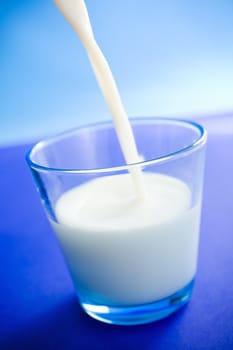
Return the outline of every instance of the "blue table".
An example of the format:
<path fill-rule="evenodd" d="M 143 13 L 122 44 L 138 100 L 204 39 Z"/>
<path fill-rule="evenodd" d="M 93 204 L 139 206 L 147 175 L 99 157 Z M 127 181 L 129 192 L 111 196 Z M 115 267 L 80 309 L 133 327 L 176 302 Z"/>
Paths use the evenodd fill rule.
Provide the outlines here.
<path fill-rule="evenodd" d="M 77 302 L 72 284 L 55 238 L 45 216 L 24 158 L 28 145 L 0 149 L 0 272 L 1 276 L 0 297 L 0 349 L 34 349 L 135 349 L 183 349 L 208 349 L 215 350 L 233 349 L 233 117 L 227 118 L 210 120 L 205 121 L 209 134 L 207 154 L 199 261 L 197 277 L 193 295 L 190 303 L 182 309 L 168 318 L 148 325 L 127 327 L 107 325 L 94 320 L 84 314 Z"/>

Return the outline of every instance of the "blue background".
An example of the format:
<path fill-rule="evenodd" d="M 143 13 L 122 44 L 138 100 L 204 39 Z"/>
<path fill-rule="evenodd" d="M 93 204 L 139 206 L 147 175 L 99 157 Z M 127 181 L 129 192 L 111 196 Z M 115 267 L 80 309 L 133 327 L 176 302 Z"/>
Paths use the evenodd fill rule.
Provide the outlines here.
<path fill-rule="evenodd" d="M 163 1 L 147 0 L 143 1 L 127 0 L 107 1 L 101 0 L 95 1 L 87 0 L 86 2 L 97 40 L 106 56 L 115 76 L 127 111 L 129 115 L 149 115 L 193 117 L 208 114 L 217 114 L 231 112 L 233 108 L 233 0 L 227 0 L 169 0 Z M 100 92 L 84 50 L 79 39 L 60 14 L 51 0 L 1 0 L 0 5 L 0 125 L 0 144 L 16 143 L 34 140 L 74 126 L 111 118 Z"/>
<path fill-rule="evenodd" d="M 178 312 L 163 320 L 146 325 L 126 327 L 103 324 L 88 317 L 80 308 L 68 271 L 54 235 L 46 217 L 34 185 L 33 180 L 24 160 L 28 145 L 0 149 L 1 178 L 0 185 L 0 227 L 0 274 L 1 278 L 0 295 L 0 350 L 103 350 L 107 349 L 118 350 L 233 350 L 233 256 L 232 252 L 233 240 L 232 230 L 233 224 L 233 188 L 232 184 L 233 172 L 233 116 L 224 118 L 204 118 L 204 124 L 209 131 L 204 188 L 198 267 L 194 290 L 190 303 Z M 227 129 L 221 129 L 222 123 Z"/>
<path fill-rule="evenodd" d="M 233 281 L 232 228 L 233 166 L 233 0 L 143 0 L 86 0 L 96 37 L 112 68 L 129 115 L 169 115 L 198 118 L 210 133 L 207 150 L 200 249 L 197 279 L 191 303 L 176 314 L 159 322 L 144 326 L 125 328 L 102 324 L 91 319 L 80 310 L 71 281 L 54 236 L 45 216 L 24 158 L 28 145 L 0 149 L 1 178 L 0 183 L 0 255 L 1 259 L 0 316 L 0 348 L 5 350 L 77 349 L 152 349 L 233 350 Z M 0 146 L 28 142 L 74 126 L 111 118 L 97 85 L 81 43 L 50 0 L 0 0 Z"/>

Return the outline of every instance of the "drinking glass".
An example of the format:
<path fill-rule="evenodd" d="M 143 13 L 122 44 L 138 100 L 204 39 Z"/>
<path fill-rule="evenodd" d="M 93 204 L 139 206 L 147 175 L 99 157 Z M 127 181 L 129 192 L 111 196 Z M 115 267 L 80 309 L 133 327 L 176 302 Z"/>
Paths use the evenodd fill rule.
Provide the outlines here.
<path fill-rule="evenodd" d="M 37 189 L 49 221 L 57 237 L 79 301 L 85 312 L 94 318 L 108 323 L 126 325 L 148 323 L 168 316 L 189 301 L 193 289 L 197 263 L 205 152 L 207 135 L 203 127 L 195 122 L 180 119 L 151 117 L 130 119 L 140 159 L 137 164 L 126 164 L 112 122 L 101 123 L 78 128 L 39 142 L 29 151 L 26 157 L 34 178 Z M 73 222 L 64 223 L 58 213 L 58 205 L 61 199 L 75 189 L 91 185 L 95 179 L 132 173 L 136 169 L 141 169 L 143 175 L 153 174 L 160 179 L 172 179 L 186 188 L 190 195 L 189 205 L 183 213 L 169 220 L 161 220 L 153 225 L 136 226 L 132 229 L 116 225 L 108 229 L 103 225 L 103 229 L 97 228 L 93 225 L 93 214 L 98 215 L 102 197 L 96 198 L 94 192 L 92 208 L 89 216 L 85 219 L 87 225 L 76 226 Z M 158 200 L 150 190 L 147 195 L 151 204 Z M 103 197 L 109 189 L 104 187 Z M 77 211 L 77 215 L 82 215 L 82 211 Z M 155 208 L 154 213 L 155 219 L 157 214 Z M 77 208 L 81 205 L 77 200 Z M 135 222 L 141 220 L 135 217 Z"/>

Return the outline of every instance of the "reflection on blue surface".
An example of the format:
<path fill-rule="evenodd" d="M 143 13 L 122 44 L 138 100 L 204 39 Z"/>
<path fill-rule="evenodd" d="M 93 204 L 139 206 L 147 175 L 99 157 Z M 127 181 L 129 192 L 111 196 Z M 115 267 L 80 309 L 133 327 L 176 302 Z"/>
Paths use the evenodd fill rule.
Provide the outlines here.
<path fill-rule="evenodd" d="M 233 20 L 233 0 L 200 0 L 192 1 L 178 0 L 156 1 L 152 0 L 138 1 L 132 0 L 122 1 L 87 0 L 86 2 L 97 39 L 108 59 L 118 83 L 127 112 L 131 115 L 191 115 L 233 110 Z M 111 118 L 99 90 L 83 48 L 78 38 L 59 13 L 52 1 L 44 0 L 2 0 L 0 4 L 0 29 L 1 35 L 0 48 L 1 52 L 0 59 L 1 80 L 0 89 L 1 102 L 0 107 L 0 143 L 16 142 L 36 138 L 78 125 Z"/>

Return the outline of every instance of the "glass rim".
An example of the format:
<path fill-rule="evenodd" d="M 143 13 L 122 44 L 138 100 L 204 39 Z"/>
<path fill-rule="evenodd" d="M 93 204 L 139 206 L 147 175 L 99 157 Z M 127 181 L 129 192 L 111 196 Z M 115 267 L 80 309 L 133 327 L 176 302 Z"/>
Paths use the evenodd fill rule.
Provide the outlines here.
<path fill-rule="evenodd" d="M 32 160 L 32 157 L 35 152 L 40 150 L 59 139 L 75 132 L 82 131 L 86 129 L 93 129 L 107 127 L 115 127 L 112 120 L 92 123 L 67 130 L 50 137 L 43 139 L 32 146 L 26 154 L 26 160 L 30 168 L 42 172 L 64 173 L 69 174 L 83 174 L 106 173 L 117 172 L 132 169 L 136 167 L 142 167 L 159 164 L 165 162 L 177 159 L 192 152 L 205 144 L 207 139 L 207 132 L 205 128 L 197 122 L 187 119 L 163 117 L 132 117 L 134 118 L 129 118 L 130 122 L 136 123 L 145 122 L 149 123 L 151 122 L 178 124 L 182 124 L 190 128 L 196 129 L 199 132 L 199 136 L 191 143 L 173 152 L 152 159 L 142 160 L 132 163 L 112 167 L 94 168 L 83 169 L 69 168 L 56 168 L 42 165 Z"/>

